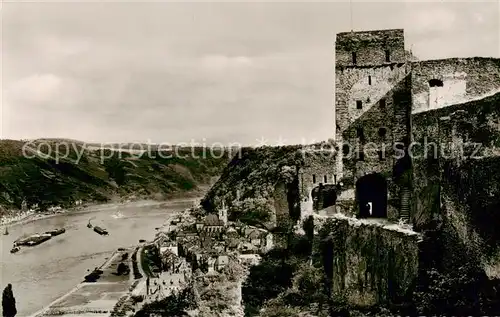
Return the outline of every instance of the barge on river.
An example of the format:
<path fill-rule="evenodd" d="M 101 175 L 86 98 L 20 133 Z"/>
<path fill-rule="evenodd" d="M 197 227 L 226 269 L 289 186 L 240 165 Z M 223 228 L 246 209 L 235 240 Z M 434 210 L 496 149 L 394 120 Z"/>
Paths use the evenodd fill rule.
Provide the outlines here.
<path fill-rule="evenodd" d="M 52 235 L 50 234 L 44 233 L 46 234 L 38 234 L 32 235 L 26 238 L 18 240 L 15 243 L 16 246 L 22 245 L 27 246 L 34 246 L 42 243 L 51 239 Z"/>
<path fill-rule="evenodd" d="M 98 226 L 95 226 L 94 229 L 95 232 L 101 235 L 108 235 L 108 231 L 105 229 Z"/>
<path fill-rule="evenodd" d="M 55 236 L 65 233 L 65 228 L 59 228 L 61 229 L 57 229 L 45 232 L 45 234 L 50 234 L 51 236 Z"/>

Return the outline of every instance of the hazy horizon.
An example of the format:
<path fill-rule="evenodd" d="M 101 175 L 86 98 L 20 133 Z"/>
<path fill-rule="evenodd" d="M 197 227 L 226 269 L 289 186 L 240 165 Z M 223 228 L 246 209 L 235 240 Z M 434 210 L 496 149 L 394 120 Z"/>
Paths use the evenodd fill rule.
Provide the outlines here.
<path fill-rule="evenodd" d="M 271 145 L 278 143 L 291 144 L 320 142 L 334 136 L 334 42 L 336 32 L 404 28 L 407 48 L 420 60 L 460 57 L 500 57 L 499 1 L 477 2 L 428 1 L 352 2 L 352 22 L 349 2 L 336 2 L 325 3 L 154 3 L 148 2 L 68 3 L 2 2 L 2 97 L 0 139 L 68 138 L 86 142 L 121 143 L 137 142 L 144 143 L 215 142 L 254 145 L 264 138 Z"/>

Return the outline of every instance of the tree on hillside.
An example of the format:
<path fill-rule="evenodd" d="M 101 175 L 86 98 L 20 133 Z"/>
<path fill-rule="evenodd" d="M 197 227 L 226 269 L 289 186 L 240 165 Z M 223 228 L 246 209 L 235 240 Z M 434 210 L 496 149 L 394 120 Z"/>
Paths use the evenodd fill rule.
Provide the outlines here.
<path fill-rule="evenodd" d="M 314 234 L 314 216 L 310 216 L 304 221 L 303 226 L 303 230 L 305 231 L 308 243 L 308 256 L 311 257 L 312 255 L 313 246 Z"/>
<path fill-rule="evenodd" d="M 323 267 L 325 273 L 325 277 L 324 290 L 326 295 L 330 298 L 332 294 L 333 272 L 333 254 L 334 250 L 333 245 L 333 237 L 329 235 L 329 236 L 325 237 L 321 242 L 321 251 L 322 255 Z"/>
<path fill-rule="evenodd" d="M 15 299 L 12 290 L 12 285 L 8 284 L 3 291 L 2 300 L 3 316 L 6 317 L 12 317 L 16 316 L 17 312 Z"/>

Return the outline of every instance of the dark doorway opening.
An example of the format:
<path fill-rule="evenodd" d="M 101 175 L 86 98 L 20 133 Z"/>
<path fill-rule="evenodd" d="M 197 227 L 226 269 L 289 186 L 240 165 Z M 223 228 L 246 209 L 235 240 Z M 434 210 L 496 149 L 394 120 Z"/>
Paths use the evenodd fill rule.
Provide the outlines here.
<path fill-rule="evenodd" d="M 387 188 L 387 181 L 382 175 L 375 173 L 369 174 L 362 177 L 356 182 L 356 195 L 359 208 L 359 218 L 367 218 L 371 217 L 376 218 L 387 218 L 387 197 L 388 193 Z"/>

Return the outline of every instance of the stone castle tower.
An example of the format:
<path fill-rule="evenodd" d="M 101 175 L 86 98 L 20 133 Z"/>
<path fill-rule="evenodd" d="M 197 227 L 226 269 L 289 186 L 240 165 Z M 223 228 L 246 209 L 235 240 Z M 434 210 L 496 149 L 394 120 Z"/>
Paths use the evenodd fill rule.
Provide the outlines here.
<path fill-rule="evenodd" d="M 343 195 L 341 199 L 356 202 L 360 214 L 367 216 L 396 218 L 400 216 L 402 203 L 400 202 L 402 189 L 398 184 L 399 172 L 394 172 L 399 160 L 398 155 L 403 157 L 410 138 L 411 94 L 411 73 L 406 58 L 403 29 L 386 30 L 337 33 L 335 46 L 336 58 L 335 114 L 336 118 L 336 140 L 342 149 L 339 154 L 340 168 L 338 172 L 350 187 L 348 192 Z M 395 148 L 396 143 L 400 144 L 399 148 Z"/>

